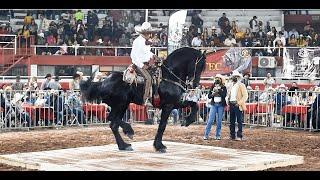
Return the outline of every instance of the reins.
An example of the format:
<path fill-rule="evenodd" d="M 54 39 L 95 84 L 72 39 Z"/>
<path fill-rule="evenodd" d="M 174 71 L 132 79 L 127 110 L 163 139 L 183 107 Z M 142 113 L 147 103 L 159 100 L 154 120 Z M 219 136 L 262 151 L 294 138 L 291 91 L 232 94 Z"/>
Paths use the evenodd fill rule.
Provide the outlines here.
<path fill-rule="evenodd" d="M 199 59 L 199 57 L 197 58 L 195 63 L 194 74 L 190 81 L 191 82 L 186 82 L 184 81 L 180 78 L 173 72 L 164 64 L 161 65 L 172 75 L 178 80 L 180 81 L 178 82 L 167 79 L 163 78 L 160 78 L 166 81 L 174 84 L 178 86 L 184 90 L 185 91 L 189 90 L 188 89 L 188 84 L 189 84 L 194 81 L 196 75 L 197 65 L 203 58 L 203 57 L 202 55 Z M 181 85 L 182 84 L 184 85 Z"/>

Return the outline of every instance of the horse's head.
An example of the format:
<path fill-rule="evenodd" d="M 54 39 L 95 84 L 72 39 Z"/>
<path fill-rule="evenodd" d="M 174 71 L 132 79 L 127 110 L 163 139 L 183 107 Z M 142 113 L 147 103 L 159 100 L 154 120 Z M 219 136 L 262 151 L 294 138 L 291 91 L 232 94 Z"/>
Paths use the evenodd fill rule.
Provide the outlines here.
<path fill-rule="evenodd" d="M 182 80 L 186 80 L 191 87 L 193 88 L 199 85 L 201 74 L 204 70 L 206 65 L 206 51 L 202 52 L 199 50 L 189 47 L 183 47 L 172 52 L 167 58 L 165 63 L 173 72 L 176 75 Z M 177 79 L 175 78 L 171 78 L 175 80 Z M 167 74 L 163 74 L 164 76 Z"/>

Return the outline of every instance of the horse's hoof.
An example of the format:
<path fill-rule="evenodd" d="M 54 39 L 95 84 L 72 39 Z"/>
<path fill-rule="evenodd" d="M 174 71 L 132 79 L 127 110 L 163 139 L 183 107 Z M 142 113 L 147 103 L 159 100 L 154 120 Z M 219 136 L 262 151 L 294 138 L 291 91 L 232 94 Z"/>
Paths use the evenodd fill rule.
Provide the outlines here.
<path fill-rule="evenodd" d="M 162 153 L 166 153 L 166 148 L 162 148 L 158 150 L 157 151 L 157 152 Z"/>
<path fill-rule="evenodd" d="M 133 150 L 132 146 L 129 146 L 125 148 L 125 151 L 133 151 Z"/>
<path fill-rule="evenodd" d="M 185 125 L 187 127 L 193 123 L 194 122 L 196 121 L 192 121 L 190 122 L 186 122 Z"/>
<path fill-rule="evenodd" d="M 131 141 L 133 139 L 133 135 L 126 134 L 129 139 L 130 137 Z"/>
<path fill-rule="evenodd" d="M 127 146 L 129 147 L 118 149 L 121 151 L 133 151 L 133 150 L 132 146 Z"/>

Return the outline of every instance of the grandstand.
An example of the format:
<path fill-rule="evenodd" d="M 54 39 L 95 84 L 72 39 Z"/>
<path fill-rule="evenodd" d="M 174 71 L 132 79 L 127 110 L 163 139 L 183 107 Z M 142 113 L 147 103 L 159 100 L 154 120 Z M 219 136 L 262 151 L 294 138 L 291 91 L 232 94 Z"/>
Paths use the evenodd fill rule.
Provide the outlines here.
<path fill-rule="evenodd" d="M 0 55 L 2 60 L 0 74 L 3 75 L 11 75 L 20 74 L 26 76 L 31 75 L 44 76 L 44 72 L 50 72 L 54 73 L 58 72 L 56 67 L 69 66 L 73 66 L 76 68 L 81 65 L 87 68 L 86 72 L 91 73 L 94 66 L 98 66 L 102 70 L 108 71 L 117 70 L 123 70 L 130 62 L 128 56 L 130 52 L 130 47 L 133 39 L 132 35 L 134 32 L 132 28 L 134 24 L 141 24 L 145 19 L 145 14 L 146 10 L 95 10 L 98 20 L 98 27 L 95 28 L 95 36 L 92 41 L 87 44 L 83 44 L 83 39 L 88 39 L 87 30 L 87 20 L 89 9 L 83 9 L 81 10 L 84 15 L 83 23 L 85 32 L 82 39 L 65 39 L 58 43 L 59 38 L 55 36 L 57 43 L 47 44 L 47 34 L 43 36 L 45 40 L 42 44 L 36 41 L 40 38 L 31 35 L 27 41 L 31 46 L 26 46 L 20 43 L 19 38 L 24 36 L 17 34 L 23 27 L 25 18 L 28 12 L 31 13 L 35 23 L 39 26 L 41 22 L 39 16 L 43 13 L 49 22 L 54 22 L 58 25 L 59 21 L 67 16 L 71 21 L 72 17 L 77 10 L 25 10 L 19 9 L 17 10 L 11 10 L 1 11 L 0 18 L 0 24 L 6 24 L 6 27 L 11 27 L 12 30 L 7 32 L 4 36 L 9 36 L 4 39 L 1 45 L 6 47 L 1 49 Z M 262 21 L 265 26 L 268 21 L 271 27 L 275 27 L 278 33 L 285 24 L 286 16 L 291 16 L 296 11 L 249 9 L 201 9 L 201 17 L 203 21 L 203 28 L 208 28 L 210 33 L 212 25 L 216 27 L 220 33 L 218 21 L 224 12 L 230 21 L 236 21 L 239 28 L 242 31 L 249 27 L 249 22 L 253 16 L 257 16 L 259 21 Z M 148 20 L 155 26 L 167 26 L 170 17 L 168 13 L 164 13 L 164 10 L 156 9 L 152 9 L 148 11 Z M 114 31 L 112 37 L 107 37 L 101 32 L 104 27 L 104 22 L 111 20 L 111 28 L 115 31 L 117 22 L 125 29 L 116 37 Z M 55 54 L 62 45 L 62 41 L 71 40 L 71 44 L 67 43 L 68 53 L 61 57 L 54 57 L 54 61 L 48 56 Z M 161 37 L 167 37 L 166 29 L 164 28 L 156 48 L 156 53 L 161 47 L 164 51 L 166 47 L 166 39 Z M 269 70 L 274 76 L 279 69 L 261 69 L 254 75 L 263 77 Z M 310 19 L 320 13 L 320 10 L 308 10 L 307 13 L 303 11 L 301 16 L 305 16 Z M 186 22 L 186 26 L 191 26 L 191 17 L 195 10 L 189 10 Z M 119 37 L 125 33 L 126 43 L 122 48 L 119 42 Z M 135 16 L 138 11 L 139 21 L 135 22 Z M 89 59 L 82 62 L 77 66 L 79 59 Z M 102 39 L 103 43 L 96 43 L 97 39 Z M 74 40 L 79 46 L 78 50 L 75 47 Z M 166 11 L 174 12 L 178 10 L 167 9 Z M 271 55 L 282 56 L 279 52 Z M 318 46 L 310 43 L 306 46 Z M 121 64 L 118 56 L 126 56 L 121 58 Z M 105 58 L 108 58 L 108 64 L 105 63 Z M 237 44 L 241 44 L 241 40 L 237 40 Z M 268 47 L 265 43 L 261 48 Z M 298 28 L 296 29 L 303 29 L 303 25 Z M 257 72 L 257 66 L 253 69 Z M 291 30 L 287 28 L 287 33 Z M 37 59 L 42 59 L 42 63 Z M 316 19 L 313 23 L 317 23 Z M 69 22 L 72 26 L 76 26 Z M 110 38 L 111 42 L 107 42 Z M 73 74 L 65 74 L 66 76 Z M 256 65 L 259 63 L 255 61 Z M 14 39 L 15 35 L 17 39 Z"/>
<path fill-rule="evenodd" d="M 210 27 L 214 26 L 219 27 L 218 24 L 218 19 L 223 15 L 221 14 L 225 12 L 230 21 L 231 21 L 235 20 L 240 28 L 244 29 L 248 27 L 250 19 L 252 19 L 253 16 L 257 16 L 259 20 L 265 22 L 269 21 L 271 26 L 275 26 L 277 30 L 278 29 L 282 29 L 280 28 L 284 25 L 283 18 L 283 14 L 281 10 L 269 10 L 265 11 L 259 10 L 246 10 L 222 9 L 218 9 L 216 10 L 201 10 L 202 12 L 201 11 L 202 18 L 204 22 L 203 26 L 206 27 Z M 169 16 L 164 16 L 162 10 L 152 10 L 152 15 L 149 16 L 151 20 L 150 21 L 155 25 L 159 26 L 160 23 L 164 25 L 167 25 L 169 21 Z M 191 25 L 191 16 L 188 16 L 186 21 L 186 25 L 189 26 Z"/>

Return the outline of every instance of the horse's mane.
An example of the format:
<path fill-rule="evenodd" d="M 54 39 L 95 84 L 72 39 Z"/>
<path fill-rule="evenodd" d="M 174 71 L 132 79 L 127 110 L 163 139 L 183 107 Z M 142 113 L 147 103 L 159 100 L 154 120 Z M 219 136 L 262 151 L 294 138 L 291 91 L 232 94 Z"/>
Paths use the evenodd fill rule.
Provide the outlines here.
<path fill-rule="evenodd" d="M 189 79 L 196 75 L 195 79 L 197 84 L 200 79 L 200 74 L 204 71 L 206 66 L 205 55 L 199 50 L 189 47 L 183 47 L 172 52 L 167 58 L 164 62 L 164 66 L 165 66 L 164 70 L 165 72 L 167 68 L 171 71 L 182 80 L 184 81 L 188 78 Z M 171 73 L 167 73 L 162 75 L 166 78 L 172 79 L 172 80 L 176 79 Z M 195 66 L 197 61 L 198 60 L 199 61 L 197 65 L 197 66 Z M 195 71 L 195 67 L 196 67 L 196 73 Z"/>
<path fill-rule="evenodd" d="M 196 60 L 202 56 L 202 55 L 201 51 L 190 47 L 182 47 L 184 48 L 180 48 L 174 51 L 170 54 L 168 56 L 165 62 L 166 65 L 170 67 L 176 67 L 180 66 L 184 64 L 185 65 L 191 63 L 195 63 Z M 201 66 L 200 69 L 202 73 L 205 69 L 205 66 Z"/>

